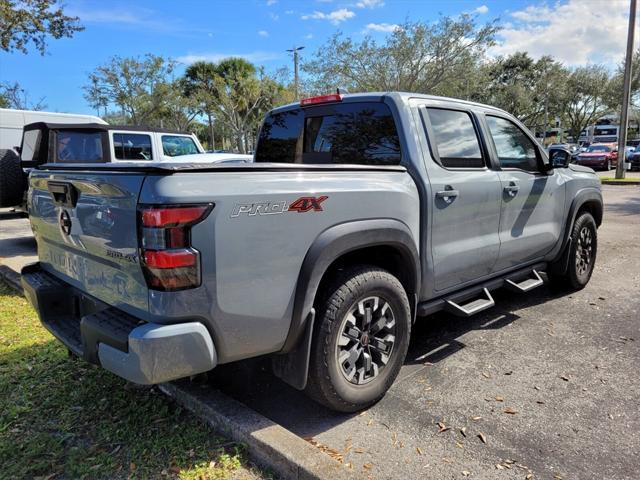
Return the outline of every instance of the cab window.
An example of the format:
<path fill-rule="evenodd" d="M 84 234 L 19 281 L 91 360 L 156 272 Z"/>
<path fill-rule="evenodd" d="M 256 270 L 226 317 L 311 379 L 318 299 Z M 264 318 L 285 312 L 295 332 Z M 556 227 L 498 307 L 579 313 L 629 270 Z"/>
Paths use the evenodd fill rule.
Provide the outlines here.
<path fill-rule="evenodd" d="M 149 135 L 139 134 L 130 134 L 114 133 L 113 138 L 115 158 L 119 160 L 152 160 L 153 158 L 151 143 L 151 138 Z"/>
<path fill-rule="evenodd" d="M 101 132 L 69 131 L 58 131 L 56 134 L 56 161 L 62 163 L 99 163 L 104 161 L 103 156 L 103 147 L 102 142 L 103 136 Z"/>
<path fill-rule="evenodd" d="M 394 120 L 388 106 L 379 102 L 348 103 L 325 105 L 294 109 L 269 115 L 262 126 L 257 145 L 255 162 L 264 162 L 316 164 L 354 164 L 377 165 L 398 165 L 401 159 L 400 141 Z"/>
<path fill-rule="evenodd" d="M 162 140 L 163 152 L 165 156 L 173 157 L 177 156 L 193 154 L 198 154 L 199 152 L 195 143 L 192 138 L 187 136 L 167 135 L 163 135 Z"/>
<path fill-rule="evenodd" d="M 433 137 L 432 147 L 437 151 L 437 158 L 442 166 L 449 168 L 483 168 L 485 165 L 476 131 L 469 113 L 460 111 L 436 108 L 426 108 Z"/>
<path fill-rule="evenodd" d="M 515 168 L 534 172 L 539 170 L 536 149 L 532 140 L 514 123 L 509 120 L 500 117 L 490 116 L 486 116 L 486 120 L 496 149 L 501 168 Z"/>

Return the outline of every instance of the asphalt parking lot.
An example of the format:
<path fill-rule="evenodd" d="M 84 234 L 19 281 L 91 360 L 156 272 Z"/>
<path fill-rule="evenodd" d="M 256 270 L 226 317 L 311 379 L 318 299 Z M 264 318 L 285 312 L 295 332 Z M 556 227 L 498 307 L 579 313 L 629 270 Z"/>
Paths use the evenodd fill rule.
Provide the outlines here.
<path fill-rule="evenodd" d="M 337 414 L 324 409 L 270 375 L 267 361 L 260 359 L 214 369 L 205 388 L 218 388 L 314 444 L 358 473 L 378 479 L 436 478 L 523 479 L 527 478 L 598 479 L 637 479 L 640 451 L 640 386 L 638 380 L 640 363 L 640 186 L 604 186 L 605 218 L 599 233 L 599 247 L 595 273 L 586 289 L 572 294 L 557 293 L 544 286 L 527 295 L 500 291 L 495 295 L 497 307 L 469 319 L 461 319 L 444 313 L 417 320 L 408 357 L 397 381 L 382 401 L 364 413 L 352 415 Z M 26 220 L 0 214 L 0 261 L 11 266 L 29 260 L 34 246 Z"/>

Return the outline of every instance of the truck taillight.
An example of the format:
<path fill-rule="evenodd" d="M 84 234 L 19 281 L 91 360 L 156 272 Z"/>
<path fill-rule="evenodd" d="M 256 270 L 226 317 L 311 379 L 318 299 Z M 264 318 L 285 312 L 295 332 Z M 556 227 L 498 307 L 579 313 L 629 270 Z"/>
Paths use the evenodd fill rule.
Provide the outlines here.
<path fill-rule="evenodd" d="M 196 205 L 142 206 L 139 211 L 140 225 L 140 235 L 141 263 L 148 287 L 156 290 L 169 291 L 187 289 L 199 286 L 201 281 L 199 251 L 191 246 L 191 230 L 192 226 L 204 220 L 213 208 L 213 204 Z"/>

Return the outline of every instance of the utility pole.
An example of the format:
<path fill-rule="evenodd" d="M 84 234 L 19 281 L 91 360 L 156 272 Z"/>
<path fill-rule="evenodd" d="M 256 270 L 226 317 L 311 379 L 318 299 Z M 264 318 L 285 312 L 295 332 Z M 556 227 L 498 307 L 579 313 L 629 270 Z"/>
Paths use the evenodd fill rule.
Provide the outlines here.
<path fill-rule="evenodd" d="M 296 100 L 299 99 L 299 85 L 298 62 L 299 57 L 298 52 L 306 47 L 303 46 L 295 47 L 295 45 L 292 49 L 288 49 L 285 51 L 293 53 L 294 67 L 294 87 Z"/>
<path fill-rule="evenodd" d="M 627 135 L 628 121 L 628 113 L 630 98 L 632 63 L 636 15 L 636 0 L 631 0 L 630 5 L 629 21 L 624 75 L 623 100 L 620 122 L 620 131 L 618 149 L 618 156 L 615 179 L 625 179 L 625 171 L 624 164 L 626 159 L 625 151 Z"/>

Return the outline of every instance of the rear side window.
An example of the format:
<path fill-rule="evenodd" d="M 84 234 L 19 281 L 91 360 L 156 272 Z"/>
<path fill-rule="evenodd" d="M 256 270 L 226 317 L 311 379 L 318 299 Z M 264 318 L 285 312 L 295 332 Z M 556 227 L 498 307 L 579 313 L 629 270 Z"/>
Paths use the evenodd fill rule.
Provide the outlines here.
<path fill-rule="evenodd" d="M 64 163 L 99 163 L 104 161 L 103 156 L 102 133 L 98 132 L 72 131 L 58 131 L 56 134 L 56 161 Z"/>
<path fill-rule="evenodd" d="M 515 123 L 503 118 L 492 116 L 486 116 L 487 123 L 496 148 L 497 154 L 502 168 L 516 168 L 528 171 L 539 171 L 536 153 L 536 149 L 533 142 Z"/>
<path fill-rule="evenodd" d="M 199 152 L 196 145 L 192 138 L 185 136 L 167 135 L 163 135 L 162 140 L 163 152 L 165 156 L 173 157 L 177 156 L 200 153 Z"/>
<path fill-rule="evenodd" d="M 364 102 L 324 105 L 276 113 L 268 116 L 261 129 L 257 147 L 255 161 L 262 162 L 320 164 L 347 164 L 398 165 L 401 159 L 400 141 L 394 121 L 388 106 L 382 103 Z"/>
<path fill-rule="evenodd" d="M 426 108 L 431 126 L 432 143 L 436 150 L 441 165 L 447 168 L 481 168 L 485 166 L 477 134 L 470 116 L 467 112 L 435 108 Z"/>
<path fill-rule="evenodd" d="M 149 135 L 139 134 L 128 134 L 114 133 L 113 138 L 115 154 L 115 158 L 119 160 L 153 160 L 151 142 L 151 138 Z"/>
<path fill-rule="evenodd" d="M 22 146 L 21 151 L 21 160 L 26 161 L 32 161 L 37 158 L 38 158 L 39 154 L 42 136 L 42 132 L 39 128 L 34 130 L 28 130 L 24 131 Z"/>

